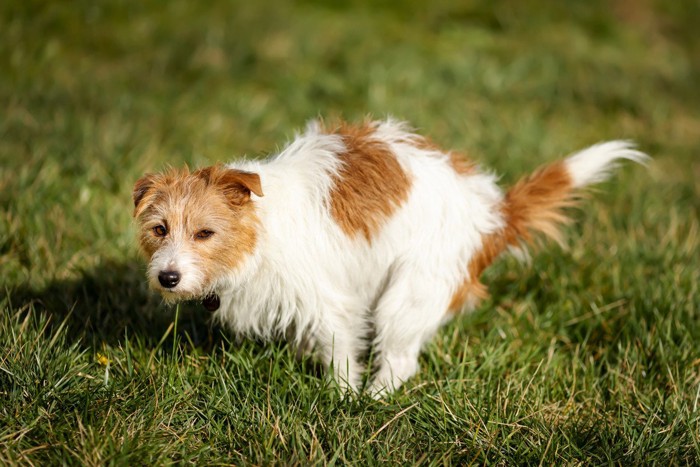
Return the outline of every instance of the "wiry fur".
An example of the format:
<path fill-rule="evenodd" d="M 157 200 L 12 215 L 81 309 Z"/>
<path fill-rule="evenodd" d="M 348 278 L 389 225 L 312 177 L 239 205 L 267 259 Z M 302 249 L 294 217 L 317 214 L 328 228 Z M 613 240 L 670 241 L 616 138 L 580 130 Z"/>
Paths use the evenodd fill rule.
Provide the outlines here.
<path fill-rule="evenodd" d="M 218 183 L 202 179 L 208 168 L 198 172 L 144 177 L 134 189 L 135 215 L 142 227 L 141 244 L 150 261 L 150 283 L 168 298 L 189 298 L 215 292 L 222 303 L 215 316 L 235 332 L 266 338 L 288 336 L 299 345 L 310 340 L 342 386 L 358 389 L 361 382 L 360 354 L 373 344 L 378 364 L 369 389 L 375 395 L 397 388 L 417 371 L 419 349 L 455 311 L 473 306 L 487 293 L 478 276 L 503 250 L 530 242 L 539 233 L 560 241 L 559 226 L 567 220 L 561 209 L 571 205 L 576 188 L 603 179 L 617 158 L 643 162 L 647 157 L 620 141 L 597 145 L 537 171 L 503 194 L 492 174 L 480 172 L 474 164 L 442 150 L 408 130 L 404 124 L 389 120 L 355 127 L 343 125 L 329 130 L 314 122 L 279 154 L 266 161 L 236 162 L 216 170 Z M 177 267 L 187 287 L 166 290 L 153 278 L 162 267 Z M 181 226 L 169 236 L 153 240 L 153 223 L 174 222 Z M 196 241 L 195 230 L 207 228 L 216 231 L 210 240 Z M 366 342 L 372 329 L 373 342 Z"/>

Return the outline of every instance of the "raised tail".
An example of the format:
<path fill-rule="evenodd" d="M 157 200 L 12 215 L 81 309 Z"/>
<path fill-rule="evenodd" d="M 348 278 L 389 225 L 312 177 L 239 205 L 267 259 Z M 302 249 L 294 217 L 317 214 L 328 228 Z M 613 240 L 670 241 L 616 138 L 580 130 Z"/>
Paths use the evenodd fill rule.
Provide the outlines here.
<path fill-rule="evenodd" d="M 507 192 L 504 205 L 504 212 L 506 223 L 506 236 L 518 241 L 532 242 L 533 235 L 541 234 L 561 243 L 560 227 L 570 221 L 562 209 L 574 204 L 580 189 L 588 185 L 604 181 L 617 165 L 617 161 L 625 159 L 641 163 L 648 161 L 648 156 L 634 149 L 632 143 L 624 141 L 612 141 L 595 145 L 574 154 L 565 159 L 540 168 L 530 175 L 520 180 Z"/>
<path fill-rule="evenodd" d="M 477 280 L 481 273 L 501 252 L 510 247 L 519 248 L 523 243 L 531 245 L 537 237 L 542 235 L 562 243 L 561 227 L 571 221 L 563 209 L 575 205 L 580 188 L 605 180 L 616 166 L 619 160 L 625 159 L 644 164 L 650 159 L 647 155 L 635 149 L 632 143 L 625 141 L 610 141 L 592 146 L 574 154 L 563 160 L 544 166 L 520 180 L 507 192 L 502 207 L 505 223 L 504 228 L 485 237 L 482 250 L 470 263 L 470 276 Z"/>

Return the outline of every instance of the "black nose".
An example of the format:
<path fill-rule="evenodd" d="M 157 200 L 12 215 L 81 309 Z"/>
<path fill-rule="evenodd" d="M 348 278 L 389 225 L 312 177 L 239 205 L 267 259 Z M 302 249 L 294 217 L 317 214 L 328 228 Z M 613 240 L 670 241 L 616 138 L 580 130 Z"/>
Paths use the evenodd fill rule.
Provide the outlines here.
<path fill-rule="evenodd" d="M 162 286 L 166 288 L 173 288 L 179 283 L 180 279 L 180 273 L 176 271 L 161 271 L 158 276 L 159 281 Z"/>

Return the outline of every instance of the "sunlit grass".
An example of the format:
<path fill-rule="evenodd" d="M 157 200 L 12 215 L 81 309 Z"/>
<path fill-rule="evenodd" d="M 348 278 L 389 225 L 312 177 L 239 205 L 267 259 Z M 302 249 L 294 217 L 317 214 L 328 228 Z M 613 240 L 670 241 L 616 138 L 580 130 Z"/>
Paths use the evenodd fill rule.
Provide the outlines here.
<path fill-rule="evenodd" d="M 699 7 L 686 3 L 588 2 L 356 2 L 342 7 L 330 2 L 109 2 L 6 2 L 0 5 L 0 186 L 0 463 L 162 464 L 174 462 L 256 464 L 360 463 L 503 464 L 695 463 L 700 451 L 700 222 L 700 100 Z M 134 241 L 130 194 L 134 182 L 142 173 L 185 163 L 195 166 L 247 155 L 258 158 L 280 147 L 311 117 L 362 118 L 368 114 L 405 119 L 441 145 L 463 151 L 500 174 L 505 186 L 536 166 L 597 141 L 614 138 L 632 139 L 655 159 L 648 169 L 627 166 L 589 197 L 569 232 L 569 248 L 550 246 L 534 254 L 530 265 L 504 258 L 485 274 L 493 296 L 481 308 L 445 327 L 425 349 L 419 375 L 388 400 L 342 400 L 310 360 L 299 361 L 287 345 L 240 341 L 207 323 L 208 314 L 194 304 L 168 310 L 146 288 Z"/>

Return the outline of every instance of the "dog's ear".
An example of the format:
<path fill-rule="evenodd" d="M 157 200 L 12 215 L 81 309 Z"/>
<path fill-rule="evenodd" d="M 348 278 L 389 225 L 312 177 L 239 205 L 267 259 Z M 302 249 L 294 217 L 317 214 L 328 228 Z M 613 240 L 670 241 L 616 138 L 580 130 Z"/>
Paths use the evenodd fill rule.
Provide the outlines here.
<path fill-rule="evenodd" d="M 236 170 L 229 170 L 226 177 L 228 183 L 236 185 L 252 193 L 259 197 L 263 197 L 264 196 L 259 175 L 254 173 Z"/>
<path fill-rule="evenodd" d="M 217 185 L 224 193 L 227 198 L 232 204 L 241 205 L 250 200 L 251 193 L 260 197 L 264 196 L 259 175 L 255 173 L 243 171 L 235 169 L 227 169 L 220 166 L 211 166 L 199 170 L 195 173 L 204 179 L 209 183 Z"/>
<path fill-rule="evenodd" d="M 219 184 L 222 186 L 227 197 L 232 203 L 240 205 L 245 203 L 250 200 L 251 192 L 260 197 L 264 196 L 262 190 L 260 178 L 258 174 L 239 170 L 229 169 L 222 177 Z"/>
<path fill-rule="evenodd" d="M 147 174 L 142 177 L 135 183 L 134 188 L 132 194 L 134 205 L 134 217 L 137 217 L 138 215 L 143 209 L 139 209 L 139 207 L 142 203 L 143 199 L 149 190 L 153 187 L 154 181 L 154 174 Z"/>

